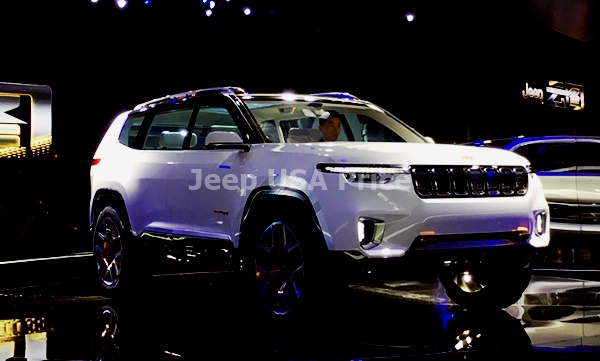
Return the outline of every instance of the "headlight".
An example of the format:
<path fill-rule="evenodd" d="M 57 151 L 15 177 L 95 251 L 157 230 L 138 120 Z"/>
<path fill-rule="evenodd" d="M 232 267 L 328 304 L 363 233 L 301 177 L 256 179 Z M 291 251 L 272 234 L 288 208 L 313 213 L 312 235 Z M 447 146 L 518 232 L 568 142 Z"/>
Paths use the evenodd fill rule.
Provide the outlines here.
<path fill-rule="evenodd" d="M 402 165 L 372 165 L 350 164 L 330 164 L 322 163 L 317 165 L 317 170 L 327 173 L 338 173 L 343 175 L 347 181 L 355 183 L 377 183 L 381 184 L 388 183 L 395 174 L 410 174 L 410 167 Z"/>

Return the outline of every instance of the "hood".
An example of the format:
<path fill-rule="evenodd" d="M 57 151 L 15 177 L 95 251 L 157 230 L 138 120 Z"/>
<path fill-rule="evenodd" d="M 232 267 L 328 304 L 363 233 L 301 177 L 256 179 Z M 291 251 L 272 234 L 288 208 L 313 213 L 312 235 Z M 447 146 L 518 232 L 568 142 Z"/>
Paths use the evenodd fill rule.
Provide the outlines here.
<path fill-rule="evenodd" d="M 437 165 L 441 164 L 454 165 L 496 165 L 500 166 L 517 165 L 529 165 L 529 160 L 513 152 L 496 148 L 486 148 L 463 145 L 415 143 L 353 142 L 338 142 L 305 143 L 295 144 L 279 144 L 276 151 L 290 153 L 297 153 L 317 155 L 328 159 L 324 161 L 369 164 L 404 164 Z"/>

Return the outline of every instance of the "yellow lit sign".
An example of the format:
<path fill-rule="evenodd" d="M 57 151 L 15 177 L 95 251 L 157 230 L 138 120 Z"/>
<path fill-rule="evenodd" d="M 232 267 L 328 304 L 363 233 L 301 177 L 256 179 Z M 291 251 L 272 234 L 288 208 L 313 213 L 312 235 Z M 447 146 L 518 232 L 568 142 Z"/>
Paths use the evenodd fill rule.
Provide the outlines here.
<path fill-rule="evenodd" d="M 50 86 L 40 85 L 9 83 L 0 83 L 0 158 L 24 157 L 29 150 L 33 156 L 49 153 L 52 140 L 51 102 L 52 94 Z"/>

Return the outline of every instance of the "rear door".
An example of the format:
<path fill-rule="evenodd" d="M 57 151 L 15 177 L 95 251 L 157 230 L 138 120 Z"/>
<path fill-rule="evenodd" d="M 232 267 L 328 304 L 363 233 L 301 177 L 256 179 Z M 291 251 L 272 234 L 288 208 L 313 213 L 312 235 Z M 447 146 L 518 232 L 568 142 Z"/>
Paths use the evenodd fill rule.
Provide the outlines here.
<path fill-rule="evenodd" d="M 584 139 L 578 139 L 576 144 L 577 148 L 577 191 L 579 203 L 579 208 L 580 220 L 583 234 L 600 232 L 600 140 Z"/>

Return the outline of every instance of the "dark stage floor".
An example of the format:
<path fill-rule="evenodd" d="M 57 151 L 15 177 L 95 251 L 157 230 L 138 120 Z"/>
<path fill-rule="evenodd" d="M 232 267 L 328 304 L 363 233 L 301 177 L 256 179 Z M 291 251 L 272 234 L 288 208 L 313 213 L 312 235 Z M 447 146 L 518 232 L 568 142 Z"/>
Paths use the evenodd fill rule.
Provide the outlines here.
<path fill-rule="evenodd" d="M 182 276 L 156 278 L 145 291 L 130 294 L 118 300 L 103 298 L 91 291 L 84 278 L 65 278 L 61 282 L 25 285 L 0 291 L 0 360 L 226 360 L 249 359 L 272 360 L 380 360 L 395 359 L 465 360 L 524 357 L 530 360 L 577 360 L 597 358 L 600 354 L 600 274 L 596 271 L 571 271 L 565 267 L 559 270 L 538 270 L 521 301 L 507 309 L 480 313 L 464 311 L 448 300 L 436 281 L 429 279 L 404 279 L 386 283 L 352 285 L 345 296 L 332 300 L 323 299 L 323 312 L 302 319 L 294 326 L 276 326 L 263 323 L 244 308 L 243 302 L 223 280 Z"/>

